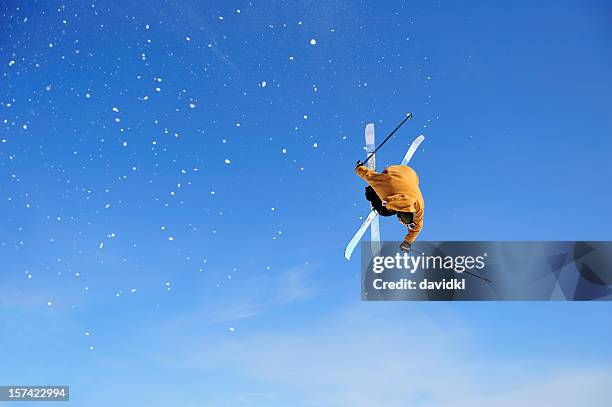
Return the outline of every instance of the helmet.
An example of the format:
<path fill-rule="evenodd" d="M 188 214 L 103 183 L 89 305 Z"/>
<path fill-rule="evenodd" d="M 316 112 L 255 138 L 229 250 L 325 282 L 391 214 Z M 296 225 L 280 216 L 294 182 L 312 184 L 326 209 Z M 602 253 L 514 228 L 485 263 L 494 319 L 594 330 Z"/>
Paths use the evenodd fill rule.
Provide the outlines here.
<path fill-rule="evenodd" d="M 412 212 L 399 212 L 397 215 L 401 222 L 406 225 L 409 225 L 413 223 L 414 213 Z"/>

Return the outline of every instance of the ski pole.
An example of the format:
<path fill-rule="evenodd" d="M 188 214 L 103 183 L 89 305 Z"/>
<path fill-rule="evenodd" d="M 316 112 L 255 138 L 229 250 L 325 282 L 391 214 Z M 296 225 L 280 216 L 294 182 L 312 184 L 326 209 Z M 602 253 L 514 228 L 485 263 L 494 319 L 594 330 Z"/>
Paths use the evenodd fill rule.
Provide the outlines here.
<path fill-rule="evenodd" d="M 474 273 L 470 272 L 466 270 L 465 270 L 462 272 L 478 278 L 482 280 L 483 280 L 488 283 L 492 283 L 492 281 L 484 277 L 478 275 Z"/>
<path fill-rule="evenodd" d="M 492 283 L 492 281 L 486 278 L 471 272 L 466 270 L 465 270 L 462 272 L 485 281 L 488 283 Z M 425 253 L 419 252 L 411 248 L 409 248 L 409 251 L 411 251 L 420 255 L 425 256 Z"/>
<path fill-rule="evenodd" d="M 371 153 L 363 163 L 365 165 L 385 143 L 391 138 L 394 134 L 408 119 L 412 119 L 413 116 L 412 113 L 407 113 L 406 118 L 393 130 L 377 148 Z"/>

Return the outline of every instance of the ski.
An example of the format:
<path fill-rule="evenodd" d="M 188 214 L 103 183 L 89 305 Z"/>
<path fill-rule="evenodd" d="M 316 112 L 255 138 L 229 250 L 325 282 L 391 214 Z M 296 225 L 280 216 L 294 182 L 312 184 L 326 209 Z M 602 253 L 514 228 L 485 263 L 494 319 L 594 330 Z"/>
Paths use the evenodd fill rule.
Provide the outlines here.
<path fill-rule="evenodd" d="M 366 125 L 365 133 L 366 153 L 372 157 L 365 163 L 371 170 L 376 170 L 375 141 L 375 131 L 373 122 Z M 378 216 L 375 216 L 372 221 L 370 227 L 371 239 L 370 237 L 371 245 L 370 243 L 371 249 L 373 255 L 379 251 L 380 251 L 380 224 Z"/>
<path fill-rule="evenodd" d="M 346 260 L 350 260 L 351 256 L 357 245 L 365 233 L 365 232 L 375 218 L 378 218 L 378 213 L 372 208 L 370 212 L 346 247 L 344 255 Z"/>
<path fill-rule="evenodd" d="M 366 124 L 365 135 L 366 151 L 369 157 L 374 151 L 375 149 L 375 132 L 373 123 Z M 365 164 L 370 168 L 375 169 L 376 165 L 376 158 L 374 154 Z"/>
<path fill-rule="evenodd" d="M 378 218 L 378 213 L 373 209 L 372 209 L 355 234 L 346 247 L 344 255 L 347 260 L 350 260 L 351 256 L 357 245 L 365 233 L 365 232 L 375 218 Z M 410 161 L 416 151 L 425 138 L 423 135 L 421 135 L 414 139 L 406 153 L 400 165 L 407 165 Z"/>
<path fill-rule="evenodd" d="M 403 159 L 401 162 L 401 165 L 407 165 L 418 148 L 425 138 L 423 135 L 420 135 L 412 142 Z"/>

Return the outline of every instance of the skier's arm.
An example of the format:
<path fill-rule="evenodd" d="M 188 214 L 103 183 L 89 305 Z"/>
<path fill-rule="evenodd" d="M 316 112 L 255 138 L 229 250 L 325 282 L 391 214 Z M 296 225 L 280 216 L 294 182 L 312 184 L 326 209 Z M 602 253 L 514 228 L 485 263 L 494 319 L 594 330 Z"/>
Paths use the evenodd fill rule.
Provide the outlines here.
<path fill-rule="evenodd" d="M 373 170 L 368 168 L 364 165 L 362 165 L 355 168 L 357 175 L 369 183 L 370 181 L 380 175 L 380 174 Z"/>
<path fill-rule="evenodd" d="M 420 232 L 422 228 L 423 224 L 423 212 L 421 211 L 417 211 L 419 212 L 416 212 L 413 218 L 413 222 L 415 226 L 411 229 L 410 229 L 408 233 L 405 237 L 404 241 L 411 245 L 416 239 Z"/>

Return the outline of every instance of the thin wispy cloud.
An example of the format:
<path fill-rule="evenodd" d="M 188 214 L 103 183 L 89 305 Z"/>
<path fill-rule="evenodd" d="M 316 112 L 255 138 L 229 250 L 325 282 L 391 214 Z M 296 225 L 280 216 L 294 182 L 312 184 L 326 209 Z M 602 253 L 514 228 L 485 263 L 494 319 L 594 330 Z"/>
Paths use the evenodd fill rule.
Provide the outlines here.
<path fill-rule="evenodd" d="M 204 345 L 182 343 L 159 363 L 200 373 L 203 377 L 215 370 L 236 372 L 234 379 L 237 383 L 251 383 L 252 391 L 242 385 L 235 388 L 235 392 L 223 393 L 226 401 L 222 406 L 239 405 L 259 406 L 282 405 L 290 400 L 293 405 L 312 405 L 346 407 L 373 407 L 382 404 L 390 407 L 417 406 L 446 407 L 483 405 L 500 407 L 553 405 L 570 407 L 578 405 L 605 406 L 609 399 L 606 390 L 612 379 L 612 368 L 604 366 L 577 366 L 565 363 L 561 356 L 554 367 L 539 360 L 493 361 L 481 355 L 476 347 L 470 345 L 471 333 L 465 327 L 445 320 L 437 321 L 421 313 L 405 314 L 405 307 L 370 304 L 362 304 L 334 314 L 306 322 L 300 330 L 245 334 Z"/>

